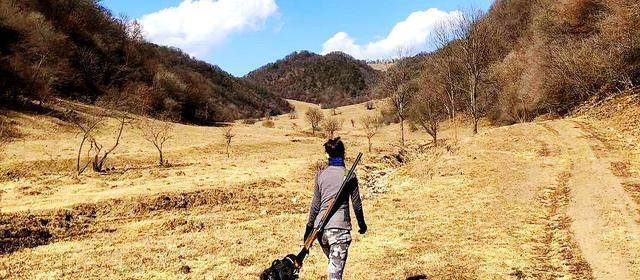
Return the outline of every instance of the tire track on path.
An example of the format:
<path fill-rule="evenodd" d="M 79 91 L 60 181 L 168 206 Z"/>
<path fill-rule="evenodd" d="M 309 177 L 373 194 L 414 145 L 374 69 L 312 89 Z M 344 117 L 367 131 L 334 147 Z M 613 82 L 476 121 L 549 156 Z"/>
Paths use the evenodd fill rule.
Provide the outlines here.
<path fill-rule="evenodd" d="M 571 230 L 584 257 L 592 268 L 594 279 L 639 279 L 637 264 L 639 260 L 637 254 L 627 249 L 640 245 L 639 241 L 640 231 L 636 221 L 635 205 L 624 189 L 619 178 L 615 176 L 609 168 L 612 160 L 619 160 L 610 145 L 606 145 L 583 129 L 583 124 L 574 121 L 563 120 L 548 123 L 558 133 L 559 141 L 563 143 L 565 156 L 572 162 L 570 173 L 567 183 L 571 199 L 567 209 L 568 216 L 572 219 Z M 607 148 L 594 150 L 594 146 Z"/>

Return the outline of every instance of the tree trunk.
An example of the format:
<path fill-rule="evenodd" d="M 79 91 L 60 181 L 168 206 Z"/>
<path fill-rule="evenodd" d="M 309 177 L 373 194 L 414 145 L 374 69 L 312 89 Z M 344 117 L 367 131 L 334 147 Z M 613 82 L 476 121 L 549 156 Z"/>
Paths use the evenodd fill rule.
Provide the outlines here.
<path fill-rule="evenodd" d="M 456 144 L 458 141 L 458 134 L 457 123 L 455 117 L 455 107 L 452 111 L 452 115 L 451 119 L 454 129 L 454 140 Z"/>
<path fill-rule="evenodd" d="M 78 174 L 81 174 L 83 170 L 82 171 L 80 167 L 81 161 L 81 154 L 84 143 L 86 139 L 86 137 L 85 136 L 82 140 L 82 141 L 78 150 L 77 163 L 77 170 Z"/>
<path fill-rule="evenodd" d="M 478 119 L 475 115 L 473 118 L 473 133 L 475 136 L 478 132 Z"/>
<path fill-rule="evenodd" d="M 372 147 L 371 138 L 368 138 L 368 152 L 371 153 L 372 149 Z"/>
<path fill-rule="evenodd" d="M 164 162 L 163 153 L 161 149 L 158 149 L 159 155 L 159 166 L 162 167 L 164 166 Z"/>
<path fill-rule="evenodd" d="M 93 170 L 96 172 L 103 172 L 103 163 L 106 158 L 107 157 L 100 158 L 96 155 L 92 164 Z"/>
<path fill-rule="evenodd" d="M 434 131 L 433 136 L 432 134 L 433 139 L 434 147 L 437 147 L 438 143 L 437 145 L 437 131 Z"/>
<path fill-rule="evenodd" d="M 405 140 L 404 131 L 404 119 L 402 118 L 400 118 L 401 135 L 401 146 L 404 147 Z"/>

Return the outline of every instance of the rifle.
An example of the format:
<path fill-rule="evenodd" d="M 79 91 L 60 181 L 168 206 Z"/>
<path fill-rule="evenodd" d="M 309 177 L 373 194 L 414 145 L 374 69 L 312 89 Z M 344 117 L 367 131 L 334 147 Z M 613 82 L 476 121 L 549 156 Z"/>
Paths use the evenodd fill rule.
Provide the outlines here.
<path fill-rule="evenodd" d="M 317 236 L 318 232 L 322 231 L 326 223 L 335 210 L 334 208 L 338 200 L 342 194 L 347 183 L 352 179 L 355 172 L 356 167 L 359 163 L 363 154 L 359 153 L 349 171 L 345 177 L 339 190 L 334 197 L 330 202 L 328 208 L 324 212 L 319 224 L 306 239 L 303 247 L 296 257 L 295 264 L 296 269 L 299 270 L 302 266 L 304 258 L 309 254 L 309 250 Z"/>

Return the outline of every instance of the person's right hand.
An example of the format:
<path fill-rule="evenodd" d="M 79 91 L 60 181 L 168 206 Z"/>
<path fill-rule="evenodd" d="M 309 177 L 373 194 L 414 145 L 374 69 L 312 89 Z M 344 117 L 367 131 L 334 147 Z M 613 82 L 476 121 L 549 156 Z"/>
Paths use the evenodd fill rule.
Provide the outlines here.
<path fill-rule="evenodd" d="M 361 224 L 363 225 L 359 225 L 359 230 L 357 231 L 361 234 L 365 234 L 367 230 L 367 225 L 365 224 Z"/>

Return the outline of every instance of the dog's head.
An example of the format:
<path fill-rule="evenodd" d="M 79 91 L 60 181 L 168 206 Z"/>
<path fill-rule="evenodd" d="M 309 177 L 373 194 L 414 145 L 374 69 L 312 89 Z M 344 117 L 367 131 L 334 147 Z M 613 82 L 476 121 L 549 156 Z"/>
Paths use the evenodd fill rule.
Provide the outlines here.
<path fill-rule="evenodd" d="M 296 266 L 296 256 L 291 254 L 280 260 L 274 260 L 269 268 L 268 268 L 260 275 L 260 280 L 293 280 L 298 279 L 298 274 L 299 270 Z"/>

